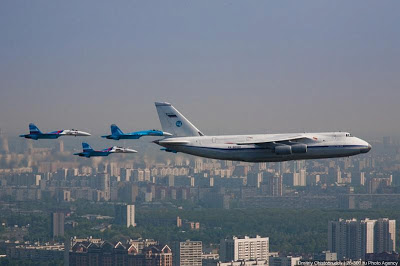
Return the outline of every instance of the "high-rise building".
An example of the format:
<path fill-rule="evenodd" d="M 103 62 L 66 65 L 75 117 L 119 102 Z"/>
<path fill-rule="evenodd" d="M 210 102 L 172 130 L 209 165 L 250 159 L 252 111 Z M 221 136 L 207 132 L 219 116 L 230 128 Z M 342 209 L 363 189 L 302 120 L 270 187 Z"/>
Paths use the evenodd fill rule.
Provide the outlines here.
<path fill-rule="evenodd" d="M 336 183 L 340 184 L 341 182 L 342 184 L 342 173 L 340 168 L 338 167 L 336 170 Z"/>
<path fill-rule="evenodd" d="M 260 188 L 260 186 L 263 180 L 263 172 L 257 172 L 255 173 L 249 173 L 247 176 L 247 186 L 250 186 Z"/>
<path fill-rule="evenodd" d="M 107 173 L 98 173 L 96 177 L 97 177 L 97 183 L 96 185 L 97 189 L 98 189 L 103 192 L 103 198 L 105 201 L 109 201 L 110 199 L 110 192 L 111 194 L 110 187 L 110 175 Z"/>
<path fill-rule="evenodd" d="M 143 182 L 144 180 L 144 171 L 140 169 L 134 169 L 132 174 L 133 180 L 133 181 L 138 182 Z"/>
<path fill-rule="evenodd" d="M 9 146 L 7 137 L 3 135 L 1 129 L 0 130 L 0 134 L 1 148 L 0 146 L 1 150 L 0 151 L 7 154 L 8 152 L 9 154 Z"/>
<path fill-rule="evenodd" d="M 187 240 L 184 242 L 176 242 L 173 249 L 173 265 L 176 266 L 201 266 L 202 264 L 202 242 L 200 241 L 193 241 Z"/>
<path fill-rule="evenodd" d="M 282 179 L 283 181 L 282 175 L 279 174 L 268 176 L 267 182 L 268 190 L 268 195 L 273 196 L 282 196 Z"/>
<path fill-rule="evenodd" d="M 306 169 L 302 169 L 297 172 L 293 172 L 293 186 L 306 186 Z"/>
<path fill-rule="evenodd" d="M 382 218 L 378 219 L 375 225 L 375 232 L 374 237 L 375 235 L 374 244 L 374 253 L 377 253 L 390 252 L 395 250 L 396 236 L 396 221 L 394 220 L 390 220 L 387 218 Z"/>
<path fill-rule="evenodd" d="M 299 182 L 299 186 L 306 186 L 306 181 L 307 177 L 306 179 L 307 176 L 306 169 L 301 169 L 299 172 L 300 176 L 299 179 L 300 177 Z"/>
<path fill-rule="evenodd" d="M 337 252 L 337 259 L 365 259 L 366 254 L 374 253 L 391 252 L 395 250 L 395 220 L 390 220 L 386 218 L 375 220 L 371 220 L 367 218 L 364 220 L 358 221 L 355 219 L 348 220 L 340 219 L 337 221 L 330 221 L 328 225 L 328 249 L 332 252 Z"/>
<path fill-rule="evenodd" d="M 293 161 L 293 172 L 300 172 L 300 170 L 304 169 L 305 171 L 306 167 L 306 161 L 304 160 L 296 160 L 298 161 Z"/>
<path fill-rule="evenodd" d="M 64 144 L 63 140 L 59 140 L 59 152 L 62 153 L 64 152 Z"/>
<path fill-rule="evenodd" d="M 53 212 L 55 213 L 51 213 L 51 224 L 52 236 L 55 237 L 60 237 L 64 236 L 64 224 L 65 216 L 63 212 Z"/>
<path fill-rule="evenodd" d="M 151 180 L 151 174 L 150 170 L 146 168 L 145 170 L 144 168 L 144 180 L 150 182 Z"/>
<path fill-rule="evenodd" d="M 133 170 L 134 169 L 126 168 L 121 168 L 120 171 L 120 179 L 121 181 L 125 181 L 129 182 L 131 179 L 132 174 Z"/>
<path fill-rule="evenodd" d="M 360 186 L 364 186 L 365 184 L 365 172 L 352 172 L 351 175 L 351 184 L 352 184 Z"/>
<path fill-rule="evenodd" d="M 243 238 L 234 237 L 227 239 L 221 240 L 220 247 L 220 259 L 222 262 L 235 261 L 244 260 L 242 261 L 258 260 L 267 261 L 269 254 L 269 237 L 261 237 L 257 235 L 254 239 L 247 236 Z"/>
<path fill-rule="evenodd" d="M 132 226 L 134 227 L 136 226 L 135 221 L 135 205 L 130 205 L 122 204 L 120 205 L 115 205 L 115 223 L 121 225 L 128 227 Z"/>

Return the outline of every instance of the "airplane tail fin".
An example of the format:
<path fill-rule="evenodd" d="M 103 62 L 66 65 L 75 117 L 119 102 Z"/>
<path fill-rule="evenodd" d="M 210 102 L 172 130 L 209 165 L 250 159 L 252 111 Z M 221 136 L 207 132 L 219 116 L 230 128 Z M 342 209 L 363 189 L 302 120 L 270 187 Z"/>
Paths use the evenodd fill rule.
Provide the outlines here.
<path fill-rule="evenodd" d="M 114 135 L 123 135 L 123 133 L 117 125 L 113 124 L 111 126 L 111 134 Z"/>
<path fill-rule="evenodd" d="M 92 147 L 87 143 L 83 142 L 82 144 L 83 150 L 84 152 L 89 151 L 93 151 Z"/>
<path fill-rule="evenodd" d="M 188 120 L 176 109 L 169 103 L 163 102 L 155 102 L 155 104 L 163 131 L 171 133 L 174 137 L 197 136 L 204 136 L 204 134 L 199 130 Z"/>
<path fill-rule="evenodd" d="M 31 123 L 29 125 L 30 134 L 41 134 L 41 132 L 35 124 Z"/>

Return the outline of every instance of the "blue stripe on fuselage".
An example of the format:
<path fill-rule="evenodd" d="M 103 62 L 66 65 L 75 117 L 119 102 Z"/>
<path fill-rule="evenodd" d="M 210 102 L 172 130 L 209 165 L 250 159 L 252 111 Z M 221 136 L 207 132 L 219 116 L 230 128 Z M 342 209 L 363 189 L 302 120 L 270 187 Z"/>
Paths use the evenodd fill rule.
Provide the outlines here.
<path fill-rule="evenodd" d="M 196 146 L 182 145 L 182 147 L 197 148 L 204 149 L 223 150 L 260 150 L 258 149 L 272 150 L 269 148 L 256 147 L 242 148 L 226 148 L 208 147 Z M 368 148 L 368 146 L 362 145 L 332 145 L 330 146 L 309 146 L 307 147 L 308 149 L 313 148 L 337 148 L 335 149 L 342 148 Z"/>

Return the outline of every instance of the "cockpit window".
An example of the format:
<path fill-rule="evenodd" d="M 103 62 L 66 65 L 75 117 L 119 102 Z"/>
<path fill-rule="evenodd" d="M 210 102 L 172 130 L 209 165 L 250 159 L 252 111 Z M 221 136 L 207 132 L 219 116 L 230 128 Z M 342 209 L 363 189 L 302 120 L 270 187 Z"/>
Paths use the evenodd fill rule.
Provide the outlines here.
<path fill-rule="evenodd" d="M 351 137 L 351 134 L 350 133 L 346 133 L 346 137 Z"/>

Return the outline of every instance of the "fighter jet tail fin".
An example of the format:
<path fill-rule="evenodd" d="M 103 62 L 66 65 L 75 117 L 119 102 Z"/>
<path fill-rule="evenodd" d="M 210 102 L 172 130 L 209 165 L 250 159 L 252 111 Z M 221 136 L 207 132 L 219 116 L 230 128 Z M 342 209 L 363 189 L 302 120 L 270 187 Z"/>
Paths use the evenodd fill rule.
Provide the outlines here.
<path fill-rule="evenodd" d="M 87 143 L 83 142 L 82 145 L 83 151 L 85 152 L 89 151 L 93 151 L 92 147 Z"/>
<path fill-rule="evenodd" d="M 111 134 L 114 135 L 123 135 L 123 133 L 117 125 L 113 124 L 111 126 Z"/>
<path fill-rule="evenodd" d="M 174 137 L 197 136 L 204 136 L 204 134 L 198 129 L 188 120 L 176 109 L 169 103 L 163 102 L 156 102 L 155 104 L 163 131 L 171 133 Z"/>
<path fill-rule="evenodd" d="M 31 123 L 29 125 L 30 134 L 41 134 L 41 132 L 35 124 Z"/>

